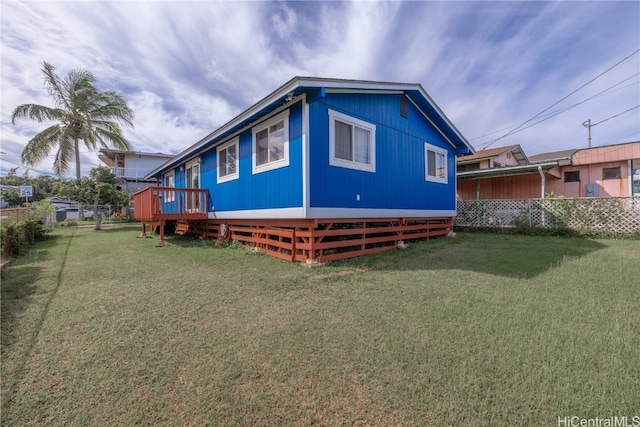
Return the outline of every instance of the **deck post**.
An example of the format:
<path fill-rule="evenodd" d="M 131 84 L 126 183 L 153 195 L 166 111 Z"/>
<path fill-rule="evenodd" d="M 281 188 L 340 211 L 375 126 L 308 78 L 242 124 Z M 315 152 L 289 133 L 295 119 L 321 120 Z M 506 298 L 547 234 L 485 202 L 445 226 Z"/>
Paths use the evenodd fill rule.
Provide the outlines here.
<path fill-rule="evenodd" d="M 147 237 L 146 232 L 146 223 L 144 222 L 142 222 L 142 232 L 140 237 Z"/>
<path fill-rule="evenodd" d="M 159 228 L 159 241 L 155 244 L 156 247 L 160 247 L 165 246 L 164 234 L 165 224 L 165 220 L 161 219 L 158 226 Z"/>

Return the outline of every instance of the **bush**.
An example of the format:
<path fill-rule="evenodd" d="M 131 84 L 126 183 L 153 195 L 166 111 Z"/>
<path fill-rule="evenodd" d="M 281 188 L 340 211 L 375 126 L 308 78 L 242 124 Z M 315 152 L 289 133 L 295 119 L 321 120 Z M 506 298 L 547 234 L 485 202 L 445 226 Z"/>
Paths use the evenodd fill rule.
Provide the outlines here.
<path fill-rule="evenodd" d="M 4 225 L 0 230 L 0 241 L 3 257 L 19 256 L 23 251 L 25 246 L 33 244 L 44 236 L 49 231 L 40 220 L 31 219 L 21 221 L 17 223 L 13 222 Z"/>
<path fill-rule="evenodd" d="M 25 245 L 24 238 L 24 233 L 16 223 L 12 223 L 0 229 L 1 235 L 2 255 L 5 257 L 17 256 L 21 254 Z"/>

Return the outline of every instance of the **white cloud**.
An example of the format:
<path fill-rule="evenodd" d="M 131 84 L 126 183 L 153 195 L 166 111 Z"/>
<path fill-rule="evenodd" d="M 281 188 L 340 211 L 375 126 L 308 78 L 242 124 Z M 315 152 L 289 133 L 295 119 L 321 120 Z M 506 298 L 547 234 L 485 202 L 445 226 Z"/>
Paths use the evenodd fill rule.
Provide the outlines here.
<path fill-rule="evenodd" d="M 136 150 L 175 153 L 182 151 L 296 75 L 421 83 L 454 123 L 473 144 L 483 144 L 527 120 L 638 48 L 640 5 L 636 2 L 267 2 L 104 2 L 1 2 L 1 139 L 4 160 L 19 162 L 21 147 L 43 126 L 26 120 L 12 126 L 9 116 L 16 105 L 29 102 L 51 105 L 42 86 L 41 61 L 49 61 L 62 76 L 75 67 L 92 70 L 100 87 L 120 91 L 136 114 L 135 129 L 124 129 Z M 625 87 L 594 99 L 533 127 L 497 142 L 497 146 L 520 143 L 528 154 L 574 147 L 586 143 L 586 129 L 580 124 L 589 117 L 595 123 L 640 103 L 637 77 Z M 593 127 L 594 144 L 640 140 L 640 115 L 637 110 Z M 639 54 L 551 110 L 570 106 L 640 71 Z M 83 153 L 83 172 L 100 163 L 95 153 Z M 51 162 L 44 162 L 35 169 L 51 171 Z"/>

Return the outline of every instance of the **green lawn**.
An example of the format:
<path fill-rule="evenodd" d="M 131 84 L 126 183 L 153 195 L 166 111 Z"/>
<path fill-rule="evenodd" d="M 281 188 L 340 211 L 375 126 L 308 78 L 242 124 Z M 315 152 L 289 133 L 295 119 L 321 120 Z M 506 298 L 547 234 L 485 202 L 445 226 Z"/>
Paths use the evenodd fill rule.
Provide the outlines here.
<path fill-rule="evenodd" d="M 89 228 L 61 230 L 34 246 L 2 273 L 2 425 L 30 426 L 127 425 L 311 425 L 558 426 L 558 417 L 602 418 L 640 415 L 640 242 L 459 233 L 456 239 L 438 239 L 409 245 L 408 249 L 333 263 L 323 268 L 310 269 L 239 249 L 217 247 L 212 243 L 168 238 L 169 246 L 156 248 L 152 239 L 137 239 L 139 228 L 125 227 L 95 231 Z"/>

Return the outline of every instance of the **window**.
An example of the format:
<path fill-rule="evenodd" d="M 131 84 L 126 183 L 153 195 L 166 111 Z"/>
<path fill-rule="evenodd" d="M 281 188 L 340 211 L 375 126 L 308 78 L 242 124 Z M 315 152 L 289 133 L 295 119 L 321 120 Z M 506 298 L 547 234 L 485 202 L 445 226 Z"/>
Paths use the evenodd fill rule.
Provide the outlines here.
<path fill-rule="evenodd" d="M 253 128 L 253 149 L 252 153 L 253 163 L 253 173 L 258 173 L 290 165 L 289 164 L 289 125 L 288 121 L 289 111 L 286 111 Z"/>
<path fill-rule="evenodd" d="M 471 163 L 467 164 L 462 164 L 457 166 L 457 170 L 458 172 L 462 172 L 480 170 L 480 163 Z"/>
<path fill-rule="evenodd" d="M 621 168 L 619 167 L 614 167 L 612 168 L 603 168 L 602 175 L 604 180 L 609 179 L 614 179 L 621 178 Z"/>
<path fill-rule="evenodd" d="M 236 179 L 239 177 L 238 162 L 237 164 L 238 154 L 238 146 L 239 138 L 236 138 L 222 145 L 217 148 L 217 182 L 220 183 Z"/>
<path fill-rule="evenodd" d="M 164 177 L 164 186 L 166 187 L 170 187 L 174 188 L 175 186 L 175 176 L 173 171 L 170 172 L 165 174 Z M 175 193 L 172 191 L 167 191 L 165 194 L 165 202 L 171 202 L 175 200 Z"/>
<path fill-rule="evenodd" d="M 425 180 L 445 184 L 447 183 L 447 153 L 444 149 L 425 143 Z"/>
<path fill-rule="evenodd" d="M 568 172 L 564 172 L 564 182 L 579 182 L 580 180 L 580 171 L 566 171 Z"/>
<path fill-rule="evenodd" d="M 185 174 L 186 188 L 191 188 L 196 189 L 200 188 L 201 181 L 200 180 L 200 165 L 201 159 L 197 158 L 186 163 Z M 200 194 L 196 192 L 188 192 L 186 195 L 186 206 L 187 212 L 200 212 L 201 204 Z"/>
<path fill-rule="evenodd" d="M 329 110 L 329 123 L 330 165 L 370 172 L 375 172 L 375 125 L 360 120 L 331 110 Z"/>

